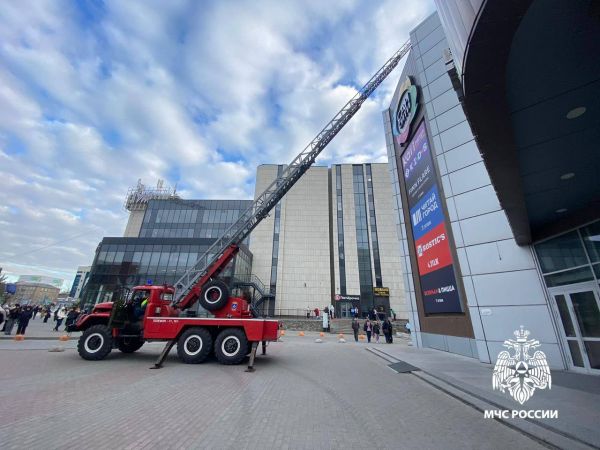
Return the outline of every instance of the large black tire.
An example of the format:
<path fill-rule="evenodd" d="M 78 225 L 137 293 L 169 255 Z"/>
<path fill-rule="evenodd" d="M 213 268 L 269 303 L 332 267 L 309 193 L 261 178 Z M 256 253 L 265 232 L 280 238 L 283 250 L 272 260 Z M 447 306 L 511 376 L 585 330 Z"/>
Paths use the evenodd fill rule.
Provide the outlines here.
<path fill-rule="evenodd" d="M 214 351 L 218 361 L 222 364 L 229 365 L 240 364 L 244 359 L 248 353 L 249 344 L 244 331 L 242 329 L 234 328 L 226 328 L 216 338 Z"/>
<path fill-rule="evenodd" d="M 144 341 L 138 338 L 118 338 L 117 343 L 117 347 L 121 352 L 126 353 L 132 353 L 140 349 L 144 345 Z"/>
<path fill-rule="evenodd" d="M 209 311 L 214 311 L 224 307 L 227 303 L 229 296 L 229 290 L 227 285 L 223 281 L 217 280 L 212 280 L 203 287 L 200 297 L 199 302 L 202 307 Z"/>
<path fill-rule="evenodd" d="M 95 325 L 88 328 L 84 331 L 79 339 L 77 348 L 80 356 L 84 359 L 93 361 L 102 360 L 111 352 L 113 340 L 110 328 L 105 325 Z"/>
<path fill-rule="evenodd" d="M 199 327 L 194 327 L 186 330 L 182 333 L 178 340 L 177 347 L 177 351 L 179 359 L 186 364 L 195 364 L 202 363 L 210 353 L 212 348 L 212 337 L 210 333 L 207 329 Z"/>

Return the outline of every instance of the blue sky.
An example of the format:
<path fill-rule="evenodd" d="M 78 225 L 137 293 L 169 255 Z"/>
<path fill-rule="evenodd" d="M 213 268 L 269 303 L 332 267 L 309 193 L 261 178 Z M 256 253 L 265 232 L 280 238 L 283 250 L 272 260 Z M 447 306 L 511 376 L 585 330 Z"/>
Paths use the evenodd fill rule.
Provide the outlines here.
<path fill-rule="evenodd" d="M 153 186 L 159 178 L 176 187 L 184 198 L 252 198 L 255 170 L 260 163 L 288 163 L 372 74 L 408 39 L 408 32 L 435 9 L 432 1 L 409 0 L 269 1 L 113 1 L 7 0 L 0 3 L 0 177 L 3 186 L 0 201 L 0 265 L 11 278 L 23 273 L 58 276 L 70 283 L 78 265 L 90 265 L 97 245 L 103 236 L 122 236 L 128 215 L 123 206 L 126 190 L 140 180 Z M 397 69 L 326 149 L 318 163 L 386 161 L 381 111 L 389 105 L 401 68 Z"/>

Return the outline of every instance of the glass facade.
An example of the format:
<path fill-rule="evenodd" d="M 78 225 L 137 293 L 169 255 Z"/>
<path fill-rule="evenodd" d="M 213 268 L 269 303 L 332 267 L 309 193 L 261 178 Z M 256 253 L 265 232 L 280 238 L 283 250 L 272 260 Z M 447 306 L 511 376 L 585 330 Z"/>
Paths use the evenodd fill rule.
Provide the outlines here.
<path fill-rule="evenodd" d="M 354 194 L 355 216 L 356 235 L 360 289 L 361 301 L 361 311 L 367 311 L 373 308 L 373 286 L 369 239 L 368 224 L 368 218 L 363 166 L 361 165 L 353 165 L 353 188 Z"/>
<path fill-rule="evenodd" d="M 281 213 L 281 200 L 275 205 L 274 218 L 273 243 L 272 250 L 271 272 L 269 289 L 271 294 L 276 295 L 277 273 L 279 246 L 280 225 Z M 283 165 L 279 165 L 277 171 L 277 186 L 279 186 L 279 180 L 281 177 L 283 170 Z"/>
<path fill-rule="evenodd" d="M 600 220 L 591 224 L 536 244 L 535 249 L 546 285 L 552 298 L 562 326 L 563 338 L 567 345 L 571 356 L 570 367 L 600 373 Z"/>
<path fill-rule="evenodd" d="M 222 235 L 226 229 L 238 219 L 252 204 L 252 200 L 150 200 L 145 213 L 139 237 L 146 238 L 216 238 Z"/>
<path fill-rule="evenodd" d="M 367 195 L 369 211 L 369 217 L 371 232 L 371 243 L 373 250 L 373 257 L 375 277 L 375 286 L 379 287 L 383 286 L 382 282 L 381 267 L 377 230 L 377 226 L 375 209 L 373 189 L 371 165 L 367 163 L 366 167 L 367 179 Z"/>
<path fill-rule="evenodd" d="M 542 242 L 535 245 L 535 249 L 545 282 L 549 288 L 583 282 L 590 281 L 598 282 L 600 278 L 600 221 Z"/>
<path fill-rule="evenodd" d="M 69 293 L 69 297 L 74 297 L 82 277 L 82 275 L 81 273 L 77 273 L 76 277 L 74 279 L 71 289 Z"/>
<path fill-rule="evenodd" d="M 104 301 L 111 301 L 113 293 L 121 287 L 131 288 L 138 285 L 151 284 L 158 285 L 166 283 L 172 285 L 184 274 L 188 267 L 192 266 L 201 255 L 214 243 L 214 239 L 192 239 L 170 238 L 163 239 L 151 238 L 104 238 L 98 247 L 88 282 L 83 297 L 83 304 L 87 306 Z M 252 256 L 246 246 L 242 245 L 237 256 L 220 276 L 226 279 L 234 274 L 249 276 L 251 269 Z"/>
<path fill-rule="evenodd" d="M 98 247 L 87 285 L 82 296 L 83 304 L 87 306 L 103 301 L 110 301 L 115 291 L 122 287 L 132 287 L 145 284 L 174 284 L 216 240 L 233 223 L 252 205 L 252 200 L 149 200 L 138 238 L 104 238 Z M 250 276 L 252 257 L 246 245 L 247 239 L 240 247 L 240 251 L 235 259 L 220 276 L 226 279 L 233 275 Z"/>
<path fill-rule="evenodd" d="M 337 165 L 335 170 L 336 174 L 336 202 L 337 226 L 338 248 L 338 261 L 340 284 L 340 291 L 341 295 L 347 295 L 346 277 L 345 264 L 344 233 L 343 210 L 343 197 L 342 188 L 341 165 Z"/>

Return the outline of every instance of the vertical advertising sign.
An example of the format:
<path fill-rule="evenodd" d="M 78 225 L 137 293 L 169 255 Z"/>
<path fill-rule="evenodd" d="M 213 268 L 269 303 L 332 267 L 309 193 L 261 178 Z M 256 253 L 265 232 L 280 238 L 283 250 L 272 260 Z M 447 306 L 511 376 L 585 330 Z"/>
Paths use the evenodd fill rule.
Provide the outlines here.
<path fill-rule="evenodd" d="M 411 226 L 418 266 L 424 309 L 425 314 L 446 313 L 458 313 L 462 312 L 448 236 L 433 159 L 424 123 L 422 121 L 401 157 L 403 173 L 407 192 Z"/>

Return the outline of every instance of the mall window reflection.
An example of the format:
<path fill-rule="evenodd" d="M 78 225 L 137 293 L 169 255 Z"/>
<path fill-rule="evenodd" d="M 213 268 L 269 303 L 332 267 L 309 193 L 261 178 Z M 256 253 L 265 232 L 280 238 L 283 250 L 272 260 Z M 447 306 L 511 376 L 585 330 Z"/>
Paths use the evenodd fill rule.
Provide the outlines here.
<path fill-rule="evenodd" d="M 578 229 L 539 243 L 535 245 L 535 250 L 547 287 L 554 287 L 590 281 L 598 281 L 600 277 L 600 220 Z"/>

